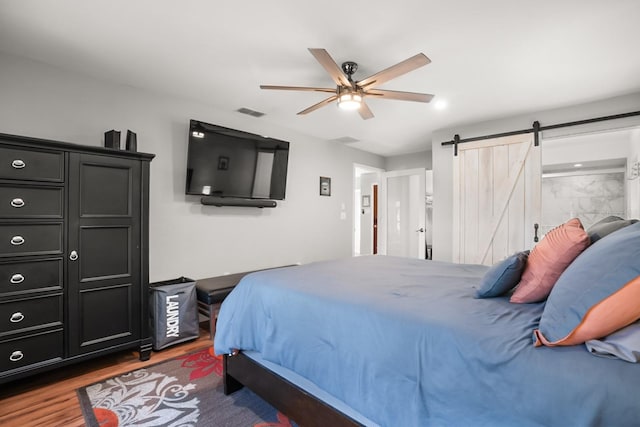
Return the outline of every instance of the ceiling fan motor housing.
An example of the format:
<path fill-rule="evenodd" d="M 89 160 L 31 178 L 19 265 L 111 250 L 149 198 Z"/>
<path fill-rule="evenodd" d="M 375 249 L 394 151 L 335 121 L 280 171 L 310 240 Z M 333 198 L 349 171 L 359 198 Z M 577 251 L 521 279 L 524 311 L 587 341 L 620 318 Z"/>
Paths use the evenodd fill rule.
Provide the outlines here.
<path fill-rule="evenodd" d="M 348 76 L 349 80 L 351 80 L 351 76 L 356 72 L 358 68 L 358 64 L 354 62 L 350 61 L 349 61 L 342 63 L 342 69 L 344 73 Z"/>

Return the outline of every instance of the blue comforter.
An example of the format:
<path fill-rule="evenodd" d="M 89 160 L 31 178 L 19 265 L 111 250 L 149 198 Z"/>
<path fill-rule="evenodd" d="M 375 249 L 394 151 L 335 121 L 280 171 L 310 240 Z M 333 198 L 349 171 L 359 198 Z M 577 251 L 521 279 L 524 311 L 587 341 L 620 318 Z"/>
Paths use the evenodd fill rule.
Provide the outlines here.
<path fill-rule="evenodd" d="M 640 365 L 595 357 L 582 346 L 561 348 L 533 347 L 532 330 L 537 327 L 544 304 L 510 304 L 507 298 L 474 299 L 475 287 L 488 267 L 383 256 L 368 256 L 265 271 L 246 276 L 223 303 L 218 320 L 214 346 L 217 353 L 228 353 L 235 349 L 259 351 L 265 359 L 295 371 L 382 426 L 617 426 L 640 426 Z"/>

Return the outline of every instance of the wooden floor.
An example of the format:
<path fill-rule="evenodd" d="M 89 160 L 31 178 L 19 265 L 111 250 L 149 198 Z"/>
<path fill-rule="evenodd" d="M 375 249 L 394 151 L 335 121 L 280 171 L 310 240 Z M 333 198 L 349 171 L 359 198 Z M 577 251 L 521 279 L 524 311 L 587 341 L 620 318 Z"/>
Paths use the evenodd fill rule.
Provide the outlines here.
<path fill-rule="evenodd" d="M 149 361 L 143 362 L 139 361 L 137 352 L 129 351 L 117 353 L 66 367 L 61 368 L 6 384 L 0 385 L 0 426 L 6 427 L 57 426 L 72 427 L 85 425 L 76 393 L 76 389 L 111 377 L 212 345 L 209 337 L 208 326 L 205 322 L 200 329 L 200 337 L 196 340 L 176 345 L 157 352 L 153 352 Z"/>

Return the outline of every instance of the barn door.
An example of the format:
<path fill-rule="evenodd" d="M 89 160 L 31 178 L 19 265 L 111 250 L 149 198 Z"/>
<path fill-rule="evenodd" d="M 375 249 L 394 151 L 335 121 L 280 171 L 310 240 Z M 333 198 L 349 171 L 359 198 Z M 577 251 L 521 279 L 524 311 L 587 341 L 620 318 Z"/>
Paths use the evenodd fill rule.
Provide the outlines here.
<path fill-rule="evenodd" d="M 534 146 L 532 134 L 524 134 L 458 145 L 458 155 L 454 159 L 454 261 L 462 263 L 482 264 L 490 265 L 518 251 L 533 248 L 536 223 L 540 225 L 541 207 L 541 166 L 540 147 Z"/>

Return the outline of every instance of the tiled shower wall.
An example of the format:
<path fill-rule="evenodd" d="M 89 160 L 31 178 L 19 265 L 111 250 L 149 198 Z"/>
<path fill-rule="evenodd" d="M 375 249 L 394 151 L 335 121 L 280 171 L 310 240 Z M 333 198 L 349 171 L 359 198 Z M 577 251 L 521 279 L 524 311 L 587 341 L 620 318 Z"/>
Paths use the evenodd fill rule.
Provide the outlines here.
<path fill-rule="evenodd" d="M 543 234 L 572 218 L 577 217 L 581 220 L 585 229 L 606 216 L 613 215 L 625 218 L 625 183 L 624 172 L 608 173 L 543 177 L 542 182 L 542 222 L 540 232 Z"/>

